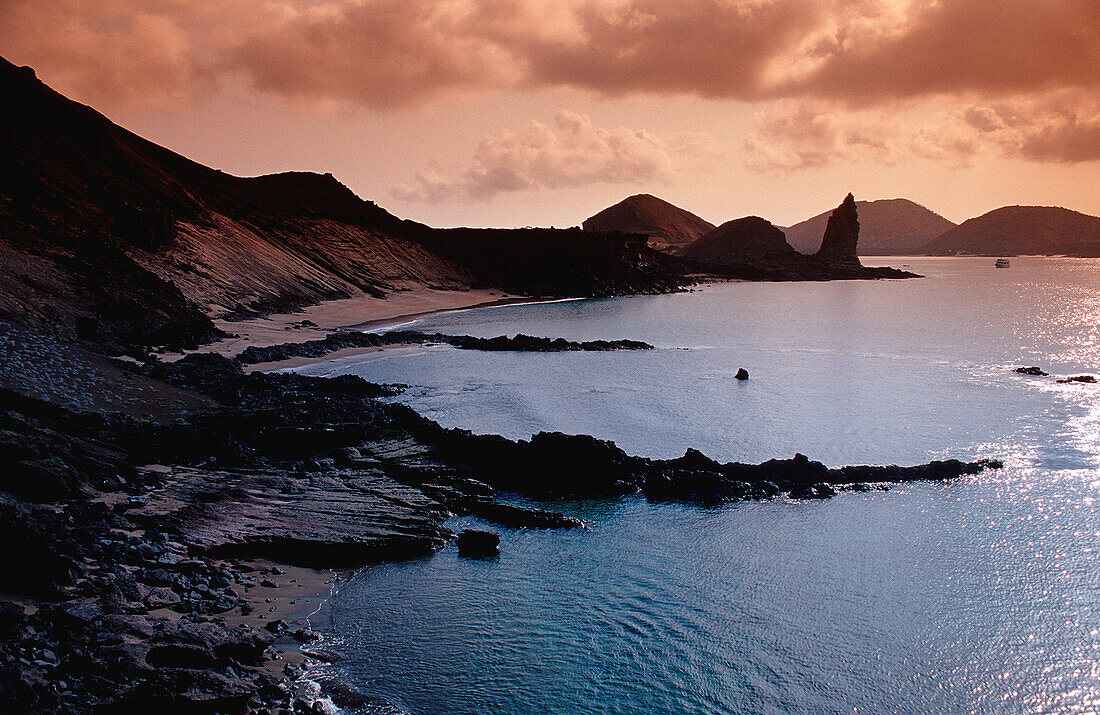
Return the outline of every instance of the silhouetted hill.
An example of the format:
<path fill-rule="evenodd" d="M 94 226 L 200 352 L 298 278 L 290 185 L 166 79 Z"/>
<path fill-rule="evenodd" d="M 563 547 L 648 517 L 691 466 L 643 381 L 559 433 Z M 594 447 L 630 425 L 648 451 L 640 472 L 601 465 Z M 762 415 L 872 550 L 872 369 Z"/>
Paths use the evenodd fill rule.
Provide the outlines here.
<path fill-rule="evenodd" d="M 715 228 L 713 224 L 685 210 L 649 194 L 637 194 L 597 213 L 583 222 L 583 230 L 593 232 L 613 232 L 641 234 L 647 236 L 651 247 L 662 251 L 673 252 L 695 241 Z"/>
<path fill-rule="evenodd" d="M 981 255 L 1063 255 L 1087 257 L 1100 257 L 1100 218 L 1057 207 L 1010 206 L 998 209 L 968 220 L 931 241 L 925 247 L 925 252 L 934 255 L 968 254 Z"/>
<path fill-rule="evenodd" d="M 685 263 L 686 270 L 704 276 L 717 276 L 750 280 L 790 281 L 813 280 L 847 280 L 916 277 L 911 273 L 891 268 L 869 268 L 861 265 L 857 253 L 860 230 L 860 223 L 854 197 L 849 193 L 841 204 L 829 215 L 819 250 L 814 255 L 803 255 L 789 246 L 780 230 L 762 218 L 748 217 L 725 223 L 707 236 L 683 250 L 675 258 Z"/>
<path fill-rule="evenodd" d="M 30 68 L 18 68 L 0 58 L 0 255 L 0 317 L 72 334 L 77 332 L 117 351 L 152 344 L 190 345 L 216 336 L 211 319 L 290 310 L 328 299 L 384 294 L 398 288 L 421 286 L 463 288 L 473 285 L 505 286 L 515 293 L 549 295 L 596 295 L 668 289 L 682 282 L 655 258 L 660 255 L 625 239 L 573 232 L 441 231 L 398 218 L 355 194 L 330 175 L 294 172 L 243 179 L 206 167 L 122 129 L 94 110 L 64 98 L 37 79 Z"/>
<path fill-rule="evenodd" d="M 721 264 L 741 262 L 751 262 L 793 255 L 795 251 L 787 242 L 782 231 L 765 219 L 753 215 L 727 222 L 714 229 L 696 241 L 681 249 L 677 254 L 685 258 Z"/>
<path fill-rule="evenodd" d="M 861 225 L 859 245 L 859 255 L 907 255 L 921 253 L 929 241 L 955 226 L 953 222 L 920 205 L 906 199 L 887 199 L 883 200 L 856 202 Z M 785 229 L 786 240 L 799 252 L 809 255 L 819 250 L 830 212 L 826 211 L 812 218 Z"/>

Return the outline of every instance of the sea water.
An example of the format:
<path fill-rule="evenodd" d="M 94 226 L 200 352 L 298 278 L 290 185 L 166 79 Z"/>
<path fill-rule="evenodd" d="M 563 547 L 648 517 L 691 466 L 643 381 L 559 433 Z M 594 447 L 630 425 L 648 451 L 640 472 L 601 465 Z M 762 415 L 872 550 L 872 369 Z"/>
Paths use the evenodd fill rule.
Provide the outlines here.
<path fill-rule="evenodd" d="M 502 554 L 491 560 L 458 559 L 452 546 L 427 559 L 366 567 L 349 578 L 314 619 L 342 659 L 315 674 L 378 700 L 362 712 L 455 713 L 911 713 L 1093 712 L 1100 707 L 1100 513 L 1100 385 L 1058 383 L 1055 378 L 1100 371 L 1100 260 L 1014 258 L 1010 269 L 996 269 L 988 258 L 891 258 L 865 264 L 904 266 L 927 277 L 901 281 L 710 284 L 687 293 L 477 309 L 425 317 L 414 329 L 485 336 L 521 333 L 578 340 L 632 338 L 656 345 L 653 351 L 598 353 L 489 353 L 434 346 L 369 353 L 301 368 L 308 375 L 357 374 L 373 381 L 409 384 L 400 400 L 445 425 L 521 438 L 544 429 L 610 438 L 632 454 L 673 458 L 692 446 L 719 460 L 756 461 L 802 453 L 828 464 L 913 464 L 944 457 L 1004 459 L 1006 469 L 948 483 L 915 483 L 809 503 L 780 498 L 708 508 L 625 499 L 539 503 L 585 520 L 589 528 L 565 532 L 500 529 Z M 1041 365 L 1051 377 L 1025 377 L 1012 368 Z M 747 383 L 732 379 L 740 366 L 751 373 Z M 478 524 L 463 517 L 452 528 Z"/>

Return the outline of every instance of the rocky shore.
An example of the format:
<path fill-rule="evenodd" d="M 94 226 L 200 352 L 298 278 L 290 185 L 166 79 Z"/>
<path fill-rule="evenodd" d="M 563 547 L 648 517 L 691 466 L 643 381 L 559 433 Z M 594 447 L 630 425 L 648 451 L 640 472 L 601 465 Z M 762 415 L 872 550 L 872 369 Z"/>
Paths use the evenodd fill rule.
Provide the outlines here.
<path fill-rule="evenodd" d="M 655 460 L 629 455 L 612 443 L 587 436 L 541 433 L 521 442 L 444 428 L 405 407 L 379 400 L 397 390 L 351 377 L 325 379 L 289 374 L 243 373 L 241 361 L 196 353 L 173 363 L 121 364 L 138 389 L 196 395 L 192 405 L 136 416 L 106 409 L 70 409 L 14 391 L 0 391 L 0 452 L 8 468 L 0 488 L 0 549 L 8 567 L 0 618 L 0 711 L 134 712 L 275 712 L 309 709 L 312 698 L 293 695 L 294 666 L 280 666 L 277 648 L 315 637 L 300 624 L 272 623 L 251 593 L 275 593 L 279 572 L 294 566 L 336 568 L 429 555 L 456 537 L 444 522 L 451 515 L 471 514 L 509 528 L 577 528 L 583 523 L 551 510 L 516 506 L 506 499 L 510 492 L 542 498 L 614 498 L 634 494 L 653 500 L 709 504 L 742 499 L 828 497 L 841 490 L 912 479 L 948 479 L 1001 466 L 994 462 L 936 462 L 915 467 L 866 466 L 831 469 L 802 455 L 758 464 L 720 464 L 693 450 L 675 460 Z"/>
<path fill-rule="evenodd" d="M 552 339 L 521 334 L 489 338 L 403 330 L 381 333 L 370 333 L 354 331 L 340 331 L 318 340 L 261 347 L 248 347 L 236 356 L 235 361 L 243 365 L 274 362 L 298 358 L 318 358 L 340 350 L 414 344 L 446 344 L 460 349 L 491 351 L 545 352 L 637 350 L 651 350 L 653 346 L 641 341 L 629 340 L 603 340 L 576 342 L 560 338 Z"/>

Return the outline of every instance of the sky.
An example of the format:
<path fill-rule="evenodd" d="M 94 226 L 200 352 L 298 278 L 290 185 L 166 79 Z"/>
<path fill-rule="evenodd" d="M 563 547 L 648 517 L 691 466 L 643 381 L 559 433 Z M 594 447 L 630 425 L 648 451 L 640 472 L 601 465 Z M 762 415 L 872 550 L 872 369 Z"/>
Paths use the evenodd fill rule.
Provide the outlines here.
<path fill-rule="evenodd" d="M 716 223 L 753 214 L 787 226 L 836 206 L 850 190 L 860 199 L 907 197 L 959 222 L 1006 204 L 1056 205 L 1100 216 L 1100 0 L 0 0 L 0 56 L 33 67 L 46 83 L 139 134 L 210 166 L 243 176 L 290 170 L 330 172 L 349 187 L 400 216 L 439 226 L 570 226 L 633 193 L 652 193 Z"/>

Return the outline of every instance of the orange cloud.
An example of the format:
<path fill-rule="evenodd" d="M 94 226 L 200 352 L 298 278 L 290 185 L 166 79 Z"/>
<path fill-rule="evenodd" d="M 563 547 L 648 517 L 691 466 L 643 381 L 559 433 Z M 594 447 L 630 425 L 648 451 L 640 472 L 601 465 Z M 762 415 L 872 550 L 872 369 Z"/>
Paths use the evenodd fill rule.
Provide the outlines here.
<path fill-rule="evenodd" d="M 421 171 L 415 177 L 415 183 L 391 187 L 391 195 L 401 200 L 435 202 L 451 199 L 487 199 L 502 193 L 544 188 L 551 189 L 575 187 L 601 183 L 650 185 L 670 181 L 685 164 L 696 168 L 723 155 L 723 150 L 711 136 L 700 133 L 683 133 L 660 135 L 624 127 L 604 128 L 595 126 L 587 115 L 562 110 L 557 113 L 549 125 L 532 120 L 516 131 L 505 131 L 481 140 L 467 169 L 451 180 L 434 171 Z"/>
<path fill-rule="evenodd" d="M 1020 157 L 1034 161 L 1069 163 L 1076 163 L 1100 160 L 1100 99 L 1092 95 L 1073 93 L 1058 93 L 1038 100 L 1025 100 L 972 107 L 954 116 L 955 122 L 966 125 L 975 132 L 980 140 L 999 148 L 1007 155 Z"/>
<path fill-rule="evenodd" d="M 1037 162 L 1100 161 L 1100 111 L 1093 97 L 1100 96 L 1100 2 L 1093 0 L 251 0 L 6 0 L 0 15 L 0 52 L 13 61 L 31 64 L 59 88 L 94 103 L 183 104 L 210 91 L 227 76 L 245 77 L 260 92 L 313 101 L 336 101 L 377 108 L 401 108 L 459 93 L 568 87 L 608 97 L 634 93 L 690 95 L 762 103 L 752 133 L 742 140 L 751 167 L 779 169 L 821 166 L 853 157 L 887 162 L 910 156 L 963 162 L 983 150 Z M 537 186 L 562 186 L 566 132 L 556 119 L 553 125 L 530 124 L 514 135 L 488 136 L 461 177 L 422 172 L 404 194 L 437 200 L 449 195 L 485 196 Z M 627 182 L 668 176 L 671 154 L 710 150 L 705 140 L 672 147 L 673 137 L 626 140 L 616 156 L 610 144 L 617 132 L 590 127 L 584 132 L 592 142 L 600 131 L 611 132 L 591 151 L 592 161 L 575 164 L 585 181 Z M 888 115 L 893 108 L 944 103 L 960 108 L 923 127 L 908 127 Z"/>
<path fill-rule="evenodd" d="M 167 2 L 141 2 L 134 0 L 7 0 L 0 14 L 0 51 L 14 61 L 33 63 L 36 68 L 49 71 L 61 88 L 108 103 L 125 102 L 159 105 L 183 102 L 214 85 L 215 72 L 203 58 L 192 29 L 180 22 L 180 17 L 192 17 L 193 11 L 189 6 Z"/>
<path fill-rule="evenodd" d="M 1080 163 L 1100 160 L 1100 99 L 1082 92 L 1057 92 L 1031 99 L 1014 99 L 985 104 L 971 104 L 939 113 L 926 122 L 901 120 L 911 105 L 900 105 L 892 112 L 868 107 L 839 113 L 823 102 L 770 102 L 756 114 L 753 132 L 742 143 L 748 167 L 759 170 L 786 171 L 797 169 L 822 167 L 841 162 L 872 162 L 892 164 L 911 159 L 929 159 L 963 167 L 980 153 L 1040 162 Z"/>
<path fill-rule="evenodd" d="M 809 96 L 862 104 L 947 93 L 1005 96 L 1069 88 L 1100 89 L 1100 4 L 1093 0 L 541 0 L 223 0 L 8 0 L 0 24 L 0 49 L 12 59 L 63 73 L 75 84 L 108 99 L 188 96 L 224 73 L 244 73 L 259 89 L 289 96 L 348 101 L 376 107 L 405 106 L 450 92 L 566 86 L 603 94 L 672 93 L 744 100 Z"/>

